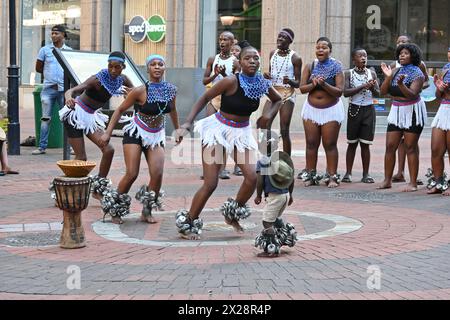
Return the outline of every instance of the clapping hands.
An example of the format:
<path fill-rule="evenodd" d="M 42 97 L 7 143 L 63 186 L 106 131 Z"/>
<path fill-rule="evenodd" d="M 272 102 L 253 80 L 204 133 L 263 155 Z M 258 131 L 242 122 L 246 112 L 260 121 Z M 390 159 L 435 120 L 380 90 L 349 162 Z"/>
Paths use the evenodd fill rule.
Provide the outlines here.
<path fill-rule="evenodd" d="M 381 66 L 381 68 L 386 78 L 387 77 L 392 77 L 392 68 L 384 63 L 382 63 Z"/>
<path fill-rule="evenodd" d="M 449 89 L 449 84 L 444 82 L 442 78 L 438 75 L 435 75 L 434 78 L 434 82 L 436 86 L 440 92 L 443 92 Z"/>

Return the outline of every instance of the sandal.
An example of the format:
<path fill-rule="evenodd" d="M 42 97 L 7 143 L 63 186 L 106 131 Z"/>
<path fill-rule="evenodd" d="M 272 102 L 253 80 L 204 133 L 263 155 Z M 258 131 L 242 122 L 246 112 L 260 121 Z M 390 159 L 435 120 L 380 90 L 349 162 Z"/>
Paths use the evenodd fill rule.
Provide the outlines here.
<path fill-rule="evenodd" d="M 345 183 L 352 183 L 352 179 L 351 175 L 347 174 L 343 177 L 342 182 Z"/>
<path fill-rule="evenodd" d="M 371 184 L 375 183 L 374 179 L 369 175 L 364 177 L 361 180 L 362 183 Z"/>
<path fill-rule="evenodd" d="M 19 172 L 14 170 L 9 170 L 5 171 L 1 171 L 5 174 L 19 174 Z"/>

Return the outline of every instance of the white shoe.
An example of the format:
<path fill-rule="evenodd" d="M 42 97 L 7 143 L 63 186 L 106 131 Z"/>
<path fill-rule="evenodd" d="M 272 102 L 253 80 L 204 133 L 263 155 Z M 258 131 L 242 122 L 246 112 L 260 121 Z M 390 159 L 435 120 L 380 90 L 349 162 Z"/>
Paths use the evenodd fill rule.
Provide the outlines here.
<path fill-rule="evenodd" d="M 38 149 L 33 151 L 32 154 L 33 155 L 39 155 L 44 154 L 46 153 L 45 149 L 40 149 L 40 148 Z"/>

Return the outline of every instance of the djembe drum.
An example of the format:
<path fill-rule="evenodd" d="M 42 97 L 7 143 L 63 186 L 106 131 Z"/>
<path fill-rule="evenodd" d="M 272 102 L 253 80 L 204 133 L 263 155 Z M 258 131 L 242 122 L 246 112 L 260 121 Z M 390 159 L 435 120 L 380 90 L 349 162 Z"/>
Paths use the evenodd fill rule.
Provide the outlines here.
<path fill-rule="evenodd" d="M 69 249 L 85 247 L 85 236 L 81 218 L 81 212 L 88 206 L 91 184 L 91 178 L 87 177 L 78 178 L 66 177 L 56 177 L 53 182 L 55 189 L 57 206 L 64 212 L 63 230 L 61 234 L 60 243 L 60 247 Z"/>

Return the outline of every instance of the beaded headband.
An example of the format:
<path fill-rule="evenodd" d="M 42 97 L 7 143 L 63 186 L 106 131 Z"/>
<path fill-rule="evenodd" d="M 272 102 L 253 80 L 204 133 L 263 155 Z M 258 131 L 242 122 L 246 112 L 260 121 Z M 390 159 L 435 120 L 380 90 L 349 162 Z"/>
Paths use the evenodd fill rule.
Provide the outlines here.
<path fill-rule="evenodd" d="M 125 61 L 126 60 L 120 57 L 113 56 L 108 58 L 108 62 L 111 61 L 118 61 L 124 63 Z"/>
<path fill-rule="evenodd" d="M 146 61 L 146 65 L 148 65 L 152 60 L 157 59 L 158 59 L 164 62 L 165 64 L 165 60 L 164 57 L 160 55 L 154 54 L 155 55 L 151 55 L 147 57 Z"/>
<path fill-rule="evenodd" d="M 282 30 L 278 33 L 281 34 L 289 38 L 292 43 L 294 39 L 293 38 L 291 34 L 284 30 Z"/>

